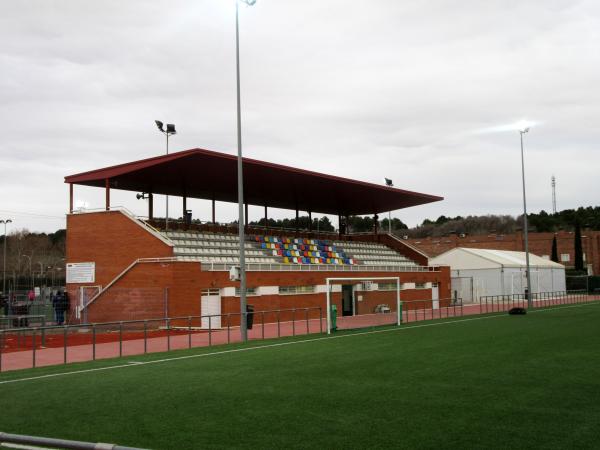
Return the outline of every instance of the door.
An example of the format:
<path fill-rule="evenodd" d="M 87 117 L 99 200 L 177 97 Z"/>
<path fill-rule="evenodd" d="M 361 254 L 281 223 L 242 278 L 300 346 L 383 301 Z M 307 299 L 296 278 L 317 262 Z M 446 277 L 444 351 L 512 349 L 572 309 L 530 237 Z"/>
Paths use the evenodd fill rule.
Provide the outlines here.
<path fill-rule="evenodd" d="M 437 283 L 432 283 L 432 305 L 433 309 L 439 309 L 439 284 Z"/>
<path fill-rule="evenodd" d="M 474 285 L 472 277 L 452 277 L 451 279 L 452 293 L 453 299 L 457 299 L 457 301 L 465 303 L 473 303 L 473 291 Z"/>
<path fill-rule="evenodd" d="M 201 326 L 204 330 L 209 328 L 213 329 L 221 327 L 221 301 L 219 289 L 202 290 L 201 301 Z"/>
<path fill-rule="evenodd" d="M 352 316 L 354 312 L 353 303 L 353 285 L 342 285 L 342 316 Z"/>

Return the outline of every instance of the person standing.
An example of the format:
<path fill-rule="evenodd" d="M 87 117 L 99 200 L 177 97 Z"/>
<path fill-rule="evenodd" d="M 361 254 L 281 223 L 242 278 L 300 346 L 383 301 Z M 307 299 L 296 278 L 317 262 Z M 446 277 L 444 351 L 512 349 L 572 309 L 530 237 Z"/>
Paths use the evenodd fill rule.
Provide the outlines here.
<path fill-rule="evenodd" d="M 68 307 L 68 300 L 65 292 L 59 291 L 54 297 L 53 301 L 53 305 L 55 310 L 56 317 L 56 321 L 57 325 L 62 325 L 64 322 L 64 314 Z"/>
<path fill-rule="evenodd" d="M 54 311 L 54 319 L 55 323 L 58 323 L 58 291 L 57 291 L 52 290 L 50 295 L 51 303 L 53 307 Z"/>
<path fill-rule="evenodd" d="M 6 296 L 3 292 L 1 296 L 0 294 L 0 304 L 3 310 L 4 316 L 8 316 L 9 314 L 9 305 L 8 296 Z"/>

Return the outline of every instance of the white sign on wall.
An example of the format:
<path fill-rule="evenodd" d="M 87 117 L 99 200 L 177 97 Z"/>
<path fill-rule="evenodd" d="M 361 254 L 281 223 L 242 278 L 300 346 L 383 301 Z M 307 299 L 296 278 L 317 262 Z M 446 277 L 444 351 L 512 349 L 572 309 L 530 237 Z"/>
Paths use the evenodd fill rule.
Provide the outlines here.
<path fill-rule="evenodd" d="M 90 283 L 95 282 L 95 262 L 84 262 L 80 263 L 66 263 L 66 283 Z"/>

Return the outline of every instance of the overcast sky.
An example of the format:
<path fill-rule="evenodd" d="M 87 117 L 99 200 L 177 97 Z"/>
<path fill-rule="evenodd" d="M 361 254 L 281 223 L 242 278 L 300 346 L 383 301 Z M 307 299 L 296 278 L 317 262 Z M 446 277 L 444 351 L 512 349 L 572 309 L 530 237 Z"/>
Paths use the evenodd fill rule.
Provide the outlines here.
<path fill-rule="evenodd" d="M 255 6 L 240 8 L 243 132 L 244 156 L 376 183 L 390 177 L 398 188 L 444 196 L 444 201 L 392 213 L 411 226 L 440 215 L 519 214 L 522 210 L 519 132 L 507 126 L 523 119 L 538 123 L 525 138 L 528 209 L 552 211 L 550 176 L 556 175 L 558 210 L 598 204 L 600 121 L 600 3 L 596 0 L 487 0 L 437 1 L 259 0 Z M 171 139 L 171 152 L 198 147 L 236 154 L 235 77 L 235 0 L 126 1 L 56 0 L 20 1 L 0 0 L 0 120 L 3 132 L 0 141 L 0 218 L 13 218 L 13 227 L 47 232 L 63 227 L 69 199 L 63 176 L 164 153 L 165 141 L 154 125 L 154 119 L 176 124 L 179 133 Z M 94 208 L 103 207 L 103 190 L 75 186 L 75 202 Z M 146 202 L 135 200 L 135 193 L 112 191 L 112 204 L 125 206 L 141 215 L 147 214 Z M 189 201 L 195 217 L 210 220 L 208 201 Z M 234 220 L 237 210 L 233 205 L 218 204 L 218 221 Z M 155 215 L 163 214 L 163 199 L 155 200 Z M 250 219 L 258 219 L 263 211 L 251 208 Z M 279 212 L 275 215 L 292 217 L 294 212 Z M 179 199 L 171 207 L 179 213 Z"/>

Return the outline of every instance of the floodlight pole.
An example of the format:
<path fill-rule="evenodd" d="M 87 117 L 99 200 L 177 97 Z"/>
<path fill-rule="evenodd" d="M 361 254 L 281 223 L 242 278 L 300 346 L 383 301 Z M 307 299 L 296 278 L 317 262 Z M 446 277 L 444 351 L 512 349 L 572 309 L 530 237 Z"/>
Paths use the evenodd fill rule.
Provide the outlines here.
<path fill-rule="evenodd" d="M 173 124 L 167 124 L 166 131 L 163 127 L 163 123 L 161 121 L 155 120 L 155 122 L 160 132 L 166 135 L 166 154 L 169 155 L 169 138 L 171 135 L 176 134 L 175 125 Z M 166 200 L 165 223 L 165 230 L 168 231 L 169 206 L 169 197 L 170 196 L 166 195 Z"/>
<path fill-rule="evenodd" d="M 238 185 L 238 206 L 239 210 L 238 219 L 239 243 L 240 285 L 240 327 L 241 341 L 246 342 L 248 337 L 247 334 L 247 305 L 246 296 L 247 292 L 246 279 L 245 252 L 245 230 L 243 176 L 242 142 L 241 131 L 241 111 L 240 88 L 240 69 L 239 46 L 239 1 L 242 1 L 249 6 L 253 5 L 256 0 L 236 0 L 236 72 L 237 94 L 237 145 L 238 149 L 237 166 L 238 177 L 237 181 Z"/>
<path fill-rule="evenodd" d="M 2 291 L 3 295 L 6 295 L 6 258 L 7 236 L 7 225 L 8 223 L 12 223 L 12 219 L 2 219 L 0 222 L 4 224 L 4 228 L 3 259 L 3 289 Z"/>
<path fill-rule="evenodd" d="M 167 194 L 166 199 L 166 203 L 165 224 L 165 230 L 168 231 L 169 208 L 169 197 Z M 169 138 L 170 134 L 167 132 L 165 133 L 166 137 L 166 153 L 168 156 L 169 152 Z"/>
<path fill-rule="evenodd" d="M 521 154 L 522 172 L 523 205 L 524 211 L 523 223 L 524 231 L 524 239 L 526 259 L 526 268 L 527 290 L 527 295 L 526 293 L 528 308 L 532 308 L 532 297 L 531 286 L 530 265 L 528 243 L 528 227 L 527 212 L 526 201 L 525 178 L 524 162 L 523 139 L 523 135 L 529 131 L 529 127 L 524 129 L 519 131 L 520 133 Z"/>
<path fill-rule="evenodd" d="M 388 232 L 391 236 L 392 233 L 391 229 L 391 209 L 388 213 Z M 394 186 L 392 180 L 390 180 L 386 178 L 386 184 L 387 186 L 392 187 Z"/>

